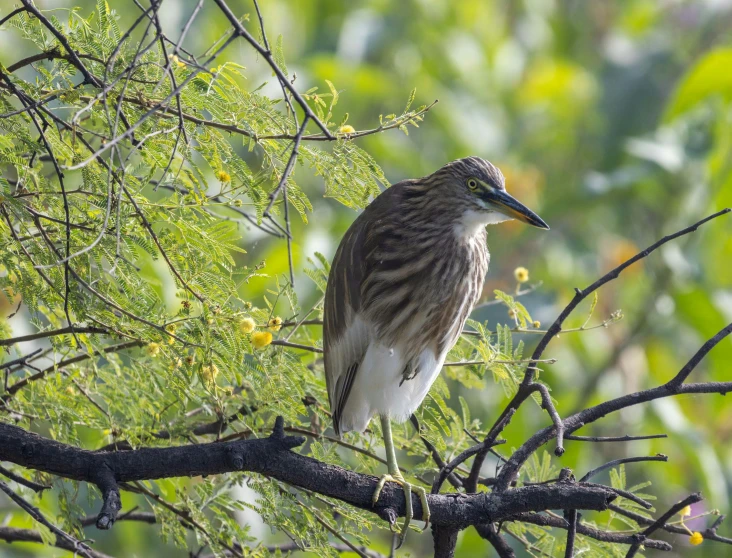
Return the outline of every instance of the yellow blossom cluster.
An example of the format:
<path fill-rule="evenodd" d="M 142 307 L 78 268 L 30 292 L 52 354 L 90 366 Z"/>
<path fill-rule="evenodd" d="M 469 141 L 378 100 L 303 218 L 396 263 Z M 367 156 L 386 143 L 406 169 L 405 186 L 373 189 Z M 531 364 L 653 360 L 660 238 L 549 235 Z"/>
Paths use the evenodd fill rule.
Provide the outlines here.
<path fill-rule="evenodd" d="M 338 133 L 347 135 L 348 134 L 352 134 L 356 131 L 354 127 L 350 125 L 344 125 L 339 128 Z"/>
<path fill-rule="evenodd" d="M 151 357 L 157 357 L 160 352 L 160 344 L 155 342 L 151 342 L 146 346 L 146 350 L 147 354 Z"/>
<path fill-rule="evenodd" d="M 703 534 L 697 531 L 692 532 L 684 524 L 684 518 L 691 516 L 692 512 L 690 504 L 685 506 L 678 512 L 681 519 L 681 525 L 690 533 L 689 539 L 689 543 L 696 546 L 702 544 L 704 540 Z"/>
<path fill-rule="evenodd" d="M 185 63 L 179 59 L 180 58 L 176 55 L 172 54 L 168 57 L 179 67 L 184 67 Z"/>
<path fill-rule="evenodd" d="M 261 349 L 271 344 L 273 338 L 271 333 L 266 331 L 259 331 L 252 334 L 251 338 L 252 344 L 255 349 Z"/>
<path fill-rule="evenodd" d="M 703 540 L 704 540 L 703 535 L 699 532 L 696 531 L 692 533 L 692 534 L 689 538 L 689 542 L 693 545 L 698 545 L 702 544 Z"/>
<path fill-rule="evenodd" d="M 207 385 L 211 385 L 214 383 L 219 371 L 218 367 L 212 363 L 202 367 L 201 370 L 201 375 L 204 381 Z"/>
<path fill-rule="evenodd" d="M 250 317 L 246 317 L 239 321 L 239 329 L 242 334 L 249 334 L 255 330 L 256 324 L 254 320 Z"/>
<path fill-rule="evenodd" d="M 250 335 L 251 344 L 256 349 L 262 349 L 271 344 L 273 340 L 273 336 L 271 332 L 276 332 L 281 329 L 283 322 L 282 317 L 276 316 L 268 320 L 266 327 L 269 331 L 257 331 L 257 325 L 254 319 L 250 317 L 241 318 L 238 323 L 239 331 L 244 335 Z"/>
<path fill-rule="evenodd" d="M 175 343 L 175 339 L 172 335 L 173 335 L 176 333 L 177 328 L 176 324 L 172 323 L 165 326 L 166 333 L 167 331 L 170 335 L 167 339 L 167 343 L 171 345 Z"/>

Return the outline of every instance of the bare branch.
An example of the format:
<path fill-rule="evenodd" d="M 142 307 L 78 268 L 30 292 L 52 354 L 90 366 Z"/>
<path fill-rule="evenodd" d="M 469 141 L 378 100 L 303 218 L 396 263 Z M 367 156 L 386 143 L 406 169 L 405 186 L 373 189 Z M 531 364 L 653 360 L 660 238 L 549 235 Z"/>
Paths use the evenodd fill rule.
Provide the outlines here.
<path fill-rule="evenodd" d="M 84 543 L 77 540 L 73 537 L 57 527 L 47 520 L 39 510 L 24 499 L 11 490 L 6 483 L 0 480 L 0 489 L 12 500 L 32 517 L 36 521 L 42 524 L 52 531 L 55 535 L 73 548 L 73 551 L 89 558 L 93 558 L 90 547 Z"/>
<path fill-rule="evenodd" d="M 0 467 L 0 473 L 6 477 L 17 483 L 27 487 L 38 493 L 51 488 L 50 486 L 44 485 L 39 484 L 28 480 L 16 474 L 1 466 Z"/>
<path fill-rule="evenodd" d="M 665 455 L 659 454 L 655 456 L 639 457 L 632 457 L 617 459 L 604 464 L 588 472 L 581 478 L 579 482 L 585 482 L 597 474 L 603 471 L 614 467 L 621 464 L 628 463 L 641 462 L 656 461 L 667 462 L 669 458 Z"/>
<path fill-rule="evenodd" d="M 561 330 L 561 326 L 566 319 L 579 304 L 584 299 L 605 284 L 617 278 L 623 270 L 640 260 L 646 257 L 661 246 L 674 239 L 696 231 L 702 225 L 720 216 L 728 214 L 732 209 L 725 208 L 675 233 L 665 236 L 653 244 L 618 266 L 584 289 L 575 289 L 575 296 L 560 314 L 544 336 L 539 342 L 532 355 L 534 361 L 539 359 L 550 342 Z M 529 365 L 523 381 L 523 386 L 534 380 L 534 372 Z"/>
<path fill-rule="evenodd" d="M 38 531 L 29 529 L 23 529 L 5 526 L 0 526 L 0 539 L 9 543 L 18 542 L 32 542 L 42 544 L 46 544 Z M 79 553 L 77 546 L 64 538 L 57 536 L 53 546 L 70 552 Z M 112 558 L 111 556 L 91 549 L 85 551 L 86 555 L 91 558 Z"/>
<path fill-rule="evenodd" d="M 325 137 L 331 140 L 335 138 L 325 124 L 321 122 L 304 99 L 290 82 L 274 60 L 270 51 L 259 44 L 249 32 L 244 27 L 232 12 L 224 0 L 214 0 L 234 28 L 237 36 L 243 37 L 268 63 L 276 75 L 282 85 L 288 89 L 303 111 L 308 118 L 313 120 L 323 133 Z"/>
<path fill-rule="evenodd" d="M 100 83 L 98 79 L 92 75 L 82 62 L 76 53 L 75 49 L 73 49 L 66 38 L 33 4 L 31 0 L 21 0 L 24 6 L 25 10 L 34 15 L 56 38 L 61 44 L 70 57 L 71 61 L 83 75 L 86 82 L 95 86 L 99 87 Z"/>
<path fill-rule="evenodd" d="M 610 442 L 621 442 L 642 440 L 668 438 L 668 434 L 657 434 L 655 435 L 646 435 L 634 436 L 628 435 L 612 437 L 595 437 L 589 436 L 569 435 L 565 436 L 565 440 L 582 441 L 599 443 Z"/>
<path fill-rule="evenodd" d="M 66 335 L 72 333 L 94 333 L 105 334 L 109 332 L 105 329 L 97 327 L 86 327 L 65 327 L 54 330 L 44 331 L 8 339 L 0 339 L 0 346 L 10 346 L 14 344 L 52 337 L 62 335 Z"/>
<path fill-rule="evenodd" d="M 612 412 L 631 406 L 661 398 L 687 393 L 714 393 L 725 394 L 732 391 L 732 382 L 712 382 L 696 384 L 676 384 L 673 379 L 667 383 L 658 387 L 638 392 L 607 401 L 584 410 L 571 416 L 563 421 L 565 431 L 570 433 L 585 425 L 595 421 Z M 501 486 L 507 487 L 520 467 L 531 454 L 556 435 L 555 427 L 543 429 L 535 434 L 520 447 L 511 457 L 502 469 L 498 478 Z M 713 343 L 705 343 L 689 362 L 698 363 L 715 345 L 732 332 L 732 322 L 712 338 Z M 688 363 L 675 377 L 688 376 Z"/>

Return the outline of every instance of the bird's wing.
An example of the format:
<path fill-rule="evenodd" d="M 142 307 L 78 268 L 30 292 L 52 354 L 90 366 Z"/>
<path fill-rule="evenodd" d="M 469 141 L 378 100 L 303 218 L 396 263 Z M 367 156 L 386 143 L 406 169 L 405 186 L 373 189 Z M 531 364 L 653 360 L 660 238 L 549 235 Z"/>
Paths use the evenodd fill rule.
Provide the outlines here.
<path fill-rule="evenodd" d="M 365 274 L 363 248 L 368 220 L 363 213 L 351 226 L 342 240 L 332 263 L 326 291 L 324 319 L 324 354 L 326 381 L 336 434 L 340 433 L 340 418 L 348 397 L 353 381 L 371 340 L 371 330 L 359 315 L 361 303 L 361 284 Z"/>

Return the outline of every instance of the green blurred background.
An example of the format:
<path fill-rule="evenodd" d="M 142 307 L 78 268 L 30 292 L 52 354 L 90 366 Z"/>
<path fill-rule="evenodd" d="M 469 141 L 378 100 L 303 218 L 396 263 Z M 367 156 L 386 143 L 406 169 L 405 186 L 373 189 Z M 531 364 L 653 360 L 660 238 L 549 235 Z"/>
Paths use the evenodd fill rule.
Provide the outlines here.
<path fill-rule="evenodd" d="M 484 297 L 491 300 L 493 289 L 514 290 L 513 268 L 524 265 L 540 288 L 521 300 L 536 319 L 548 326 L 577 287 L 582 287 L 652 242 L 732 203 L 732 2 L 728 0 L 685 1 L 529 0 L 418 0 L 361 2 L 261 0 L 270 40 L 282 33 L 286 60 L 301 92 L 316 86 L 326 93 L 329 79 L 341 93 L 335 120 L 349 112 L 349 123 L 359 130 L 378 126 L 379 114 L 399 113 L 414 87 L 417 105 L 439 100 L 418 129 L 412 127 L 408 136 L 396 130 L 356 140 L 383 168 L 390 182 L 428 174 L 449 160 L 469 155 L 481 155 L 503 169 L 509 191 L 537 212 L 552 226 L 547 234 L 512 222 L 488 229 L 492 260 Z M 552 386 L 560 414 L 668 380 L 707 339 L 732 320 L 732 218 L 720 218 L 693 235 L 671 243 L 602 289 L 591 326 L 621 308 L 625 319 L 608 327 L 563 335 L 551 344 L 545 356 L 559 359 L 541 377 Z M 618 413 L 578 433 L 600 435 L 668 433 L 669 439 L 635 443 L 586 445 L 571 441 L 557 466 L 569 466 L 581 474 L 604 461 L 631 455 L 667 454 L 670 462 L 628 466 L 629 483 L 651 479 L 659 510 L 700 489 L 706 498 L 693 512 L 714 508 L 730 512 L 732 469 L 732 406 L 728 398 L 715 395 L 667 399 Z M 303 166 L 295 171 L 315 206 L 307 224 L 294 221 L 296 287 L 305 308 L 317 298 L 315 287 L 301 271 L 317 250 L 331 259 L 340 238 L 357 214 L 323 195 L 322 179 Z M 156 527 L 119 523 L 111 533 L 94 533 L 99 549 L 120 556 L 185 555 L 159 543 Z M 288 272 L 286 246 L 253 230 L 243 232 L 247 266 L 266 260 L 269 276 Z M 264 64 L 243 41 L 238 41 L 221 58 L 243 64 L 252 90 L 267 81 L 264 91 L 279 98 L 279 87 Z M 489 379 L 484 390 L 464 390 L 451 381 L 455 406 L 458 392 L 470 402 L 473 415 L 491 423 L 507 400 Z M 215 5 L 206 2 L 187 46 L 195 54 L 207 48 L 227 27 Z M 692 380 L 728 380 L 732 377 L 732 340 L 726 339 L 697 367 Z M 510 449 L 548 421 L 538 408 L 524 407 L 505 432 Z M 195 3 L 191 0 L 164 0 L 161 12 L 165 30 L 175 38 Z M 9 30 L 0 32 L 0 61 L 6 65 L 36 52 Z M 693 548 L 682 537 L 674 537 L 675 556 L 727 556 L 730 549 L 709 542 Z M 458 556 L 490 555 L 489 546 L 470 529 L 460 536 Z M 85 16 L 95 7 L 91 0 L 37 0 L 41 9 L 79 7 Z M 125 29 L 139 12 L 129 0 L 109 0 Z M 505 310 L 493 305 L 473 315 L 493 325 L 510 321 Z M 270 276 L 247 284 L 247 299 L 256 301 L 274 282 Z M 432 538 L 427 534 L 411 536 L 410 551 L 417 557 L 428 551 Z M 40 547 L 0 546 L 0 556 L 28 556 L 41 552 Z M 233 0 L 229 3 L 236 14 L 254 13 L 251 2 Z M 588 301 L 566 325 L 574 328 L 584 323 Z M 255 169 L 258 155 L 241 147 L 240 151 Z M 688 526 L 701 530 L 713 520 L 706 518 Z M 4 0 L 0 17 L 12 9 L 10 0 Z M 719 533 L 732 537 L 729 523 Z M 269 538 L 268 528 L 255 531 Z"/>

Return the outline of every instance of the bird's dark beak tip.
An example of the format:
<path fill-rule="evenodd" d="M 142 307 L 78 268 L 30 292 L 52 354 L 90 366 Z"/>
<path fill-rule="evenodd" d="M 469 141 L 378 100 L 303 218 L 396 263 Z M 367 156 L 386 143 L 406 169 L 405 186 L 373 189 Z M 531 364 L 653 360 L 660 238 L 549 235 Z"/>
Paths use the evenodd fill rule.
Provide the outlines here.
<path fill-rule="evenodd" d="M 546 230 L 550 230 L 550 228 L 542 219 L 538 218 L 532 222 L 530 223 L 534 226 L 538 228 Z"/>

